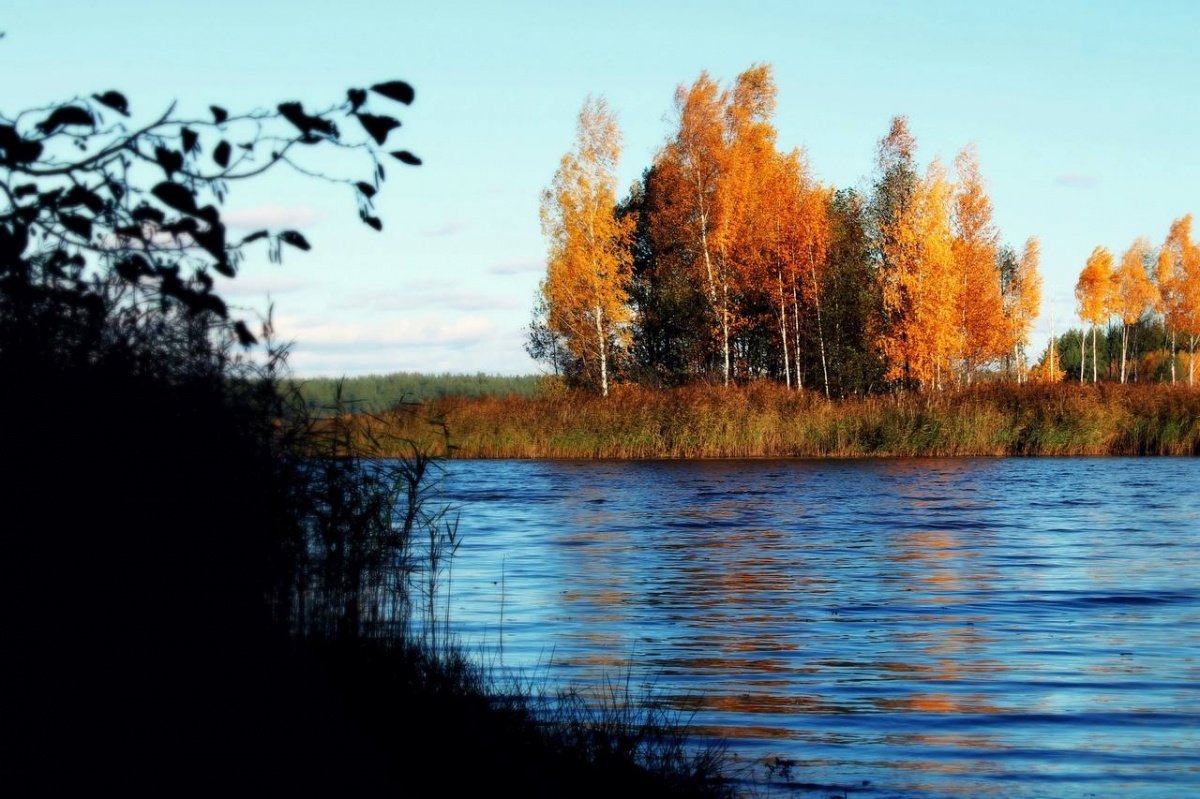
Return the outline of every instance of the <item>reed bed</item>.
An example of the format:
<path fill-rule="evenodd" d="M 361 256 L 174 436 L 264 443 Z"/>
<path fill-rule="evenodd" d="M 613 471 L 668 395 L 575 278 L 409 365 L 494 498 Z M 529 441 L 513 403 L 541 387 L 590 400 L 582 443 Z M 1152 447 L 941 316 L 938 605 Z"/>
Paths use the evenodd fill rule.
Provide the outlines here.
<path fill-rule="evenodd" d="M 1098 386 L 989 384 L 933 394 L 900 393 L 831 400 L 816 392 L 788 390 L 775 384 L 758 383 L 736 387 L 698 385 L 662 391 L 622 385 L 607 399 L 581 391 L 550 392 L 535 398 L 508 397 L 446 398 L 427 405 L 427 416 L 447 425 L 456 456 L 476 458 L 623 459 L 779 457 L 1200 455 L 1200 392 L 1182 386 L 1102 384 Z M 408 414 L 388 413 L 357 420 L 363 435 L 392 435 L 437 448 L 444 431 Z"/>

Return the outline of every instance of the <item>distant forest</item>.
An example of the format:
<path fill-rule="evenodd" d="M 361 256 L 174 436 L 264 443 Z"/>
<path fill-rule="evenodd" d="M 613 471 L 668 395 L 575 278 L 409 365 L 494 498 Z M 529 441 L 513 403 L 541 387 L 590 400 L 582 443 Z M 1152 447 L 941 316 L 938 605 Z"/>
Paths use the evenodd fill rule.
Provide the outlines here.
<path fill-rule="evenodd" d="M 354 413 L 378 413 L 408 402 L 424 402 L 452 396 L 471 397 L 534 397 L 541 380 L 538 376 L 507 376 L 483 374 L 426 374 L 410 372 L 399 372 L 391 374 L 338 378 L 322 377 L 288 382 L 285 388 L 297 390 L 312 411 L 319 413 L 339 409 Z"/>

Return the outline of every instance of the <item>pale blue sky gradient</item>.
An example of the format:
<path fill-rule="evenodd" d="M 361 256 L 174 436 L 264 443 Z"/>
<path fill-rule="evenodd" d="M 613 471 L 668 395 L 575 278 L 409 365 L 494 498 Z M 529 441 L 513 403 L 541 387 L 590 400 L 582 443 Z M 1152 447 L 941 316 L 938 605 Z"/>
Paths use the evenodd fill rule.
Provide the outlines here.
<path fill-rule="evenodd" d="M 228 205 L 246 221 L 301 228 L 315 246 L 312 252 L 290 254 L 281 267 L 253 258 L 224 292 L 246 308 L 264 309 L 270 295 L 281 335 L 296 340 L 291 363 L 299 376 L 422 371 L 529 373 L 537 369 L 520 347 L 546 254 L 538 219 L 538 198 L 572 140 L 577 113 L 587 93 L 603 94 L 618 114 L 626 138 L 620 177 L 625 187 L 647 167 L 668 134 L 674 88 L 706 71 L 725 83 L 755 62 L 771 62 L 779 88 L 777 124 L 780 148 L 804 147 L 819 179 L 837 186 L 868 186 L 877 143 L 895 114 L 908 115 L 922 165 L 937 155 L 949 164 L 960 147 L 974 141 L 1004 240 L 1019 248 L 1030 234 L 1041 237 L 1046 300 L 1034 342 L 1043 347 L 1053 317 L 1058 332 L 1076 323 L 1073 285 L 1092 247 L 1103 244 L 1119 255 L 1140 234 L 1160 244 L 1173 218 L 1200 211 L 1200 3 L 1191 0 L 998 2 L 540 2 L 210 1 L 139 0 L 4 2 L 0 9 L 0 107 L 5 113 L 110 88 L 128 95 L 135 118 L 145 120 L 175 100 L 198 115 L 212 103 L 243 111 L 297 98 L 312 105 L 337 102 L 348 87 L 401 78 L 415 85 L 418 98 L 389 142 L 423 157 L 420 169 L 392 167 L 377 206 L 386 227 L 379 234 L 358 223 L 352 193 L 294 179 L 236 186 Z"/>

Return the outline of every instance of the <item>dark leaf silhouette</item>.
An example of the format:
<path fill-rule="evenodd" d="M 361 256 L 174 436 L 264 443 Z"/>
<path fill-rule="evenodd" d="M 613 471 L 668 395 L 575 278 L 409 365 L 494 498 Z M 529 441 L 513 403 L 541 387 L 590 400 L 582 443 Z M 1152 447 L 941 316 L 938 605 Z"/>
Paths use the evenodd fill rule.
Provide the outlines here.
<path fill-rule="evenodd" d="M 281 115 L 299 129 L 303 133 L 308 133 L 311 129 L 310 118 L 303 112 L 302 105 L 297 102 L 280 103 L 277 108 Z"/>
<path fill-rule="evenodd" d="M 367 214 L 363 214 L 362 219 L 367 225 L 378 231 L 382 231 L 382 221 L 377 217 Z"/>
<path fill-rule="evenodd" d="M 239 244 L 239 246 L 247 244 L 266 237 L 270 234 L 265 230 L 259 230 L 243 238 Z"/>
<path fill-rule="evenodd" d="M 221 274 L 227 277 L 233 278 L 236 274 L 230 263 L 226 254 L 222 253 L 217 259 L 213 266 Z"/>
<path fill-rule="evenodd" d="M 43 150 L 42 144 L 24 140 L 18 133 L 15 127 L 8 125 L 0 125 L 0 163 L 10 163 L 15 164 L 33 161 L 40 157 Z"/>
<path fill-rule="evenodd" d="M 279 240 L 292 246 L 305 251 L 310 250 L 311 246 L 304 236 L 296 231 L 289 230 L 279 233 Z"/>
<path fill-rule="evenodd" d="M 206 205 L 197 209 L 196 215 L 210 224 L 210 226 L 220 224 L 219 220 L 220 218 L 219 212 L 213 205 Z"/>
<path fill-rule="evenodd" d="M 196 149 L 198 142 L 198 134 L 191 129 L 186 127 L 181 129 L 180 134 L 183 147 L 182 148 L 184 153 L 189 153 Z"/>
<path fill-rule="evenodd" d="M 58 219 L 66 229 L 71 232 L 82 238 L 90 240 L 92 229 L 92 221 L 85 217 L 69 214 L 61 214 Z"/>
<path fill-rule="evenodd" d="M 357 189 L 366 197 L 369 198 L 373 197 L 377 191 L 374 187 L 367 183 L 359 181 L 355 184 Z"/>
<path fill-rule="evenodd" d="M 207 291 L 198 295 L 197 303 L 202 310 L 208 310 L 224 320 L 228 317 L 228 310 L 226 304 L 217 296 Z M 209 279 L 209 285 L 211 288 L 211 279 Z"/>
<path fill-rule="evenodd" d="M 225 227 L 219 223 L 211 225 L 207 230 L 198 230 L 192 234 L 194 241 L 220 261 L 223 261 L 226 257 L 225 247 L 226 243 Z M 225 274 L 218 264 L 218 270 Z"/>
<path fill-rule="evenodd" d="M 422 163 L 421 159 L 408 151 L 392 151 L 390 154 L 402 162 L 409 165 L 418 166 Z"/>
<path fill-rule="evenodd" d="M 130 216 L 136 221 L 144 223 L 152 223 L 161 225 L 165 219 L 164 213 L 159 209 L 144 203 L 133 209 Z"/>
<path fill-rule="evenodd" d="M 143 256 L 135 254 L 122 259 L 115 264 L 115 268 L 119 275 L 132 283 L 142 276 L 151 276 L 154 274 L 148 262 Z"/>
<path fill-rule="evenodd" d="M 297 128 L 306 136 L 314 132 L 318 132 L 327 136 L 336 137 L 336 130 L 333 123 L 320 117 L 307 115 L 304 111 L 301 104 L 297 102 L 288 102 L 277 105 L 281 115 Z"/>
<path fill-rule="evenodd" d="M 171 234 L 176 237 L 180 237 L 185 235 L 194 237 L 199 230 L 199 225 L 196 219 L 189 217 L 182 217 L 162 225 L 161 230 Z"/>
<path fill-rule="evenodd" d="M 123 116 L 128 116 L 128 102 L 125 96 L 119 92 L 115 91 L 107 91 L 102 94 L 97 95 L 93 95 L 93 98 L 102 104 L 116 111 Z"/>
<path fill-rule="evenodd" d="M 34 184 L 22 184 L 14 187 L 14 196 L 19 199 L 28 196 L 32 195 L 37 193 L 37 186 Z"/>
<path fill-rule="evenodd" d="M 180 184 L 168 181 L 164 181 L 155 186 L 151 191 L 153 195 L 166 205 L 176 210 L 191 214 L 195 214 L 197 210 L 194 197 L 190 191 Z"/>
<path fill-rule="evenodd" d="M 235 323 L 234 328 L 240 344 L 244 347 L 250 347 L 257 343 L 256 337 L 251 334 L 245 323 L 239 320 Z"/>
<path fill-rule="evenodd" d="M 104 201 L 94 192 L 80 185 L 75 185 L 70 188 L 62 198 L 62 206 L 67 207 L 82 205 L 95 214 L 101 213 L 104 208 Z"/>
<path fill-rule="evenodd" d="M 371 89 L 380 95 L 407 105 L 412 103 L 415 98 L 415 91 L 411 85 L 403 81 L 390 81 L 371 86 Z"/>
<path fill-rule="evenodd" d="M 94 120 L 90 112 L 85 108 L 78 106 L 61 106 L 53 111 L 49 117 L 36 126 L 44 135 L 49 135 L 64 127 L 73 126 L 94 126 Z"/>
<path fill-rule="evenodd" d="M 214 105 L 209 107 L 215 121 L 217 125 L 223 123 L 228 119 L 228 113 L 224 108 Z"/>
<path fill-rule="evenodd" d="M 361 89 L 351 89 L 346 93 L 351 106 L 351 112 L 356 112 L 366 102 L 367 96 L 366 91 Z"/>
<path fill-rule="evenodd" d="M 171 177 L 174 173 L 182 169 L 184 159 L 182 153 L 162 147 L 155 148 L 155 159 L 167 174 L 167 177 Z"/>
<path fill-rule="evenodd" d="M 229 163 L 231 152 L 231 146 L 227 141 L 221 140 L 213 151 L 213 158 L 216 163 L 223 168 L 227 167 Z"/>
<path fill-rule="evenodd" d="M 128 238 L 134 238 L 144 240 L 146 239 L 145 231 L 142 225 L 135 224 L 133 225 L 114 226 L 113 233 L 119 237 Z"/>
<path fill-rule="evenodd" d="M 400 122 L 394 118 L 364 113 L 358 113 L 357 117 L 364 128 L 379 145 L 383 145 L 390 131 L 400 126 Z"/>

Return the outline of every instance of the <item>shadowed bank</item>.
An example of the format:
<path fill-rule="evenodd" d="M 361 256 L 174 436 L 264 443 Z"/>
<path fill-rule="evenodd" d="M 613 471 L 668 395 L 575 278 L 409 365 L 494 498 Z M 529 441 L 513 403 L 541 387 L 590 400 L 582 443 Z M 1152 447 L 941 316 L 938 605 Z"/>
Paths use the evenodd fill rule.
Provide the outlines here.
<path fill-rule="evenodd" d="M 626 707 L 592 717 L 561 703 L 547 716 L 528 693 L 498 698 L 485 674 L 436 636 L 438 577 L 453 549 L 454 527 L 444 511 L 428 501 L 435 463 L 420 446 L 387 465 L 344 447 L 349 435 L 335 426 L 312 424 L 304 403 L 280 388 L 287 355 L 264 322 L 260 334 L 266 357 L 256 362 L 243 355 L 258 339 L 212 290 L 210 270 L 233 276 L 245 247 L 261 240 L 276 259 L 286 247 L 308 249 L 300 233 L 261 231 L 236 242 L 228 240 L 218 207 L 228 184 L 262 171 L 230 154 L 230 127 L 246 120 L 278 135 L 267 166 L 287 163 L 284 152 L 332 143 L 367 154 L 368 181 L 330 179 L 357 187 L 361 221 L 378 229 L 370 201 L 384 175 L 378 149 L 399 121 L 368 110 L 368 90 L 351 88 L 344 102 L 310 115 L 299 103 L 281 103 L 275 112 L 239 117 L 213 105 L 211 121 L 179 121 L 170 110 L 147 128 L 126 128 L 129 102 L 115 91 L 0 118 L 0 407 L 6 426 L 4 483 L 9 692 L 5 721 L 13 781 L 39 791 L 115 789 L 134 794 L 239 789 L 341 794 L 387 789 L 406 795 L 444 795 L 448 779 L 464 791 L 514 791 L 525 795 L 722 794 L 712 755 L 690 756 L 670 721 Z M 396 80 L 371 86 L 371 101 L 412 102 L 412 88 Z M 389 153 L 406 165 L 420 162 L 405 150 Z"/>

